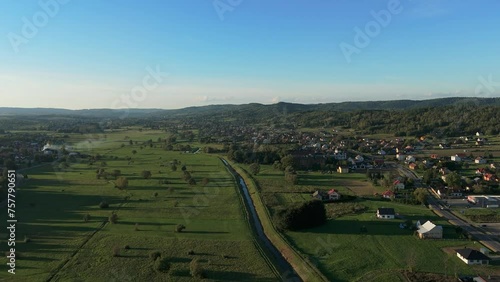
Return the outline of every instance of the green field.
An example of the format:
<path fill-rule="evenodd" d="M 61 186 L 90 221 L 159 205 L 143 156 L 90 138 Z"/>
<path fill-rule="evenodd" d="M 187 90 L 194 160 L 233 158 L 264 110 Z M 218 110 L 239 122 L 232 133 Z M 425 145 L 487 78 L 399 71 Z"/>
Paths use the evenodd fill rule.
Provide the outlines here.
<path fill-rule="evenodd" d="M 7 272 L 5 256 L 1 261 L 0 281 L 45 281 L 50 277 L 55 281 L 164 281 L 168 278 L 177 281 L 193 281 L 189 271 L 189 264 L 193 258 L 198 258 L 207 278 L 219 281 L 276 281 L 276 276 L 255 245 L 249 226 L 246 221 L 234 180 L 217 158 L 201 154 L 188 154 L 162 150 L 156 142 L 158 137 L 165 138 L 165 134 L 160 131 L 121 131 L 106 133 L 106 139 L 102 135 L 89 142 L 88 136 L 71 136 L 77 143 L 75 147 L 83 153 L 102 155 L 102 159 L 89 166 L 87 161 L 78 159 L 65 169 L 48 165 L 28 170 L 29 179 L 18 189 L 16 212 L 19 221 L 16 232 L 17 273 L 14 280 Z M 97 179 L 95 171 L 99 166 L 110 172 L 117 169 L 129 180 L 129 187 L 122 191 L 114 187 L 113 180 Z M 169 260 L 171 268 L 168 274 L 155 271 L 149 254 L 157 249 Z M 193 186 L 187 184 L 182 178 L 181 165 L 185 165 L 198 184 Z M 105 223 L 113 210 L 119 218 L 116 224 Z M 169 162 L 176 159 L 182 163 L 175 172 L 170 169 Z M 185 231 L 178 233 L 173 231 L 178 223 L 186 225 Z M 153 176 L 146 180 L 140 175 L 143 170 L 150 170 Z M 141 149 L 142 142 L 150 139 L 155 141 L 152 148 L 145 146 Z M 4 232 L 0 244 L 3 252 L 7 251 Z M 100 201 L 107 201 L 111 207 L 105 209 L 99 208 Z M 202 185 L 202 178 L 209 178 L 207 186 Z M 84 222 L 83 217 L 87 214 L 91 216 L 89 222 Z M 3 212 L 0 218 L 4 223 L 7 217 Z M 129 140 L 133 140 L 135 145 L 129 145 Z M 132 157 L 131 162 L 125 157 Z"/>
<path fill-rule="evenodd" d="M 488 271 L 487 267 L 470 267 L 465 265 L 452 254 L 446 254 L 442 248 L 457 248 L 466 246 L 479 248 L 472 242 L 458 239 L 457 235 L 453 227 L 425 208 L 392 203 L 366 200 L 361 203 L 369 208 L 363 214 L 345 216 L 329 221 L 326 225 L 301 232 L 287 232 L 286 234 L 289 239 L 302 253 L 313 261 L 326 276 L 335 281 L 398 281 L 399 277 L 398 271 L 406 269 L 413 263 L 413 271 L 440 273 L 446 273 L 445 267 L 449 268 L 447 274 L 452 275 L 455 271 L 460 274 L 471 274 Z M 406 229 L 400 229 L 399 224 L 404 220 L 379 220 L 375 218 L 376 207 L 394 207 L 397 213 L 414 222 L 419 219 L 428 219 L 444 227 L 444 240 L 421 240 L 413 235 L 413 231 Z M 361 226 L 366 226 L 367 233 L 360 233 Z"/>
<path fill-rule="evenodd" d="M 298 232 L 284 232 L 285 236 L 292 246 L 332 281 L 406 281 L 402 273 L 411 267 L 413 271 L 451 275 L 464 274 L 490 273 L 491 267 L 471 267 L 464 264 L 453 254 L 453 249 L 466 246 L 478 249 L 480 245 L 472 241 L 460 239 L 453 226 L 436 215 L 425 206 L 406 205 L 384 200 L 376 200 L 371 197 L 357 199 L 354 203 L 340 204 L 350 208 L 355 204 L 366 209 L 360 213 L 344 215 L 330 220 L 323 226 Z M 357 195 L 372 195 L 384 188 L 365 181 L 365 174 L 340 174 L 300 173 L 298 186 L 285 183 L 283 173 L 266 166 L 261 166 L 261 172 L 255 177 L 258 181 L 263 199 L 271 212 L 276 208 L 294 203 L 311 199 L 310 192 L 319 189 L 325 191 L 332 188 L 339 190 L 342 194 Z M 432 220 L 435 224 L 444 226 L 444 240 L 419 240 L 412 230 L 399 228 L 399 224 L 409 219 L 414 223 L 421 219 Z M 378 207 L 392 207 L 403 219 L 387 220 L 379 220 L 374 216 Z M 337 203 L 327 203 L 326 208 L 329 213 L 336 208 L 331 205 L 341 205 Z M 366 227 L 367 233 L 361 233 L 362 226 Z"/>

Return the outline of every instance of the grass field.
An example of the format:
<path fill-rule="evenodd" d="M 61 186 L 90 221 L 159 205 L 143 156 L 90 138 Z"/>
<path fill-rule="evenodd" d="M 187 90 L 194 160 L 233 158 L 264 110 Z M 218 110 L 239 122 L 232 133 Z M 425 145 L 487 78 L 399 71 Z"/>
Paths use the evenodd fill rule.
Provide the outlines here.
<path fill-rule="evenodd" d="M 499 267 L 471 267 L 464 264 L 453 254 L 448 254 L 443 250 L 459 248 L 465 246 L 478 248 L 481 246 L 471 241 L 459 239 L 454 227 L 437 216 L 425 206 L 414 206 L 365 198 L 361 198 L 350 204 L 343 204 L 350 207 L 355 204 L 366 209 L 356 214 L 349 214 L 328 220 L 326 224 L 320 227 L 298 232 L 285 232 L 286 238 L 303 256 L 308 259 L 324 274 L 332 281 L 406 281 L 402 273 L 410 267 L 414 271 L 452 275 L 456 274 L 470 274 L 498 272 Z M 375 192 L 381 192 L 383 187 L 371 185 L 364 174 L 340 174 L 300 173 L 298 186 L 287 184 L 282 173 L 267 166 L 261 166 L 261 172 L 256 176 L 265 202 L 271 211 L 277 207 L 311 199 L 311 191 L 318 190 L 338 189 L 342 194 L 359 195 L 371 195 Z M 399 224 L 408 219 L 414 222 L 421 219 L 426 219 L 444 227 L 444 240 L 421 240 L 414 236 L 412 230 L 399 228 Z M 392 207 L 405 219 L 379 220 L 374 216 L 378 207 Z M 339 203 L 328 203 L 327 208 L 330 214 L 336 212 L 333 206 Z M 367 233 L 360 233 L 362 226 L 367 228 Z"/>
<path fill-rule="evenodd" d="M 466 246 L 478 248 L 480 247 L 472 242 L 458 239 L 453 227 L 436 216 L 424 207 L 403 205 L 389 202 L 382 202 L 366 200 L 361 203 L 369 208 L 362 214 L 343 216 L 334 220 L 329 220 L 327 224 L 320 227 L 300 232 L 287 232 L 286 234 L 290 241 L 306 256 L 310 258 L 327 277 L 333 281 L 402 281 L 399 271 L 406 269 L 411 265 L 414 271 L 441 273 L 451 275 L 455 273 L 462 274 L 491 273 L 491 267 L 469 267 L 452 255 L 447 254 L 441 249 L 450 247 L 457 248 Z M 420 240 L 413 235 L 413 231 L 399 228 L 399 224 L 404 220 L 379 220 L 375 218 L 376 207 L 394 207 L 396 212 L 408 219 L 429 219 L 444 227 L 444 240 Z M 359 233 L 362 226 L 366 227 L 368 233 Z"/>
<path fill-rule="evenodd" d="M 90 141 L 80 136 L 75 147 L 83 153 L 101 154 L 104 158 L 91 166 L 84 162 L 71 163 L 69 168 L 61 170 L 50 165 L 26 171 L 30 179 L 18 189 L 16 210 L 18 219 L 16 252 L 18 256 L 16 280 L 6 272 L 5 257 L 1 261 L 0 281 L 45 281 L 53 275 L 53 281 L 165 281 L 168 277 L 175 281 L 192 281 L 188 266 L 193 258 L 199 258 L 207 278 L 219 281 L 276 281 L 275 275 L 256 247 L 242 209 L 234 181 L 217 158 L 201 154 L 186 154 L 164 150 L 160 148 L 145 146 L 141 149 L 141 141 L 166 137 L 161 131 L 132 131 L 109 132 Z M 113 180 L 97 179 L 95 172 L 104 160 L 106 171 L 120 170 L 122 175 L 128 178 L 130 186 L 122 191 L 114 187 Z M 153 261 L 148 255 L 156 249 L 169 259 L 171 270 L 167 275 L 153 270 Z M 174 173 L 167 164 L 175 158 L 183 164 L 199 184 L 193 186 L 187 185 L 182 178 L 181 164 Z M 116 224 L 105 223 L 113 210 L 119 218 Z M 184 224 L 187 228 L 182 233 L 173 232 L 177 224 Z M 142 170 L 151 170 L 152 176 L 149 180 L 141 177 Z M 100 201 L 107 201 L 111 207 L 105 209 L 99 208 Z M 2 234 L 1 251 L 6 251 L 5 233 Z M 201 185 L 203 177 L 210 180 L 206 186 Z M 90 220 L 84 223 L 83 216 L 90 214 Z M 6 217 L 3 212 L 0 219 L 5 222 Z M 133 140 L 135 145 L 129 145 L 129 140 Z M 132 157 L 131 163 L 125 157 Z M 22 242 L 26 235 L 28 242 Z"/>

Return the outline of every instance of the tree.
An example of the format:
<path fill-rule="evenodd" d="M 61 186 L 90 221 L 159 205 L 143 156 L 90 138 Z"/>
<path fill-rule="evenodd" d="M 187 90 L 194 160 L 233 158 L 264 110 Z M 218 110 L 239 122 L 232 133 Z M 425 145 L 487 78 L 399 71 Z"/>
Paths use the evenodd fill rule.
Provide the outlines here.
<path fill-rule="evenodd" d="M 205 186 L 210 182 L 210 179 L 206 177 L 202 179 L 202 185 Z"/>
<path fill-rule="evenodd" d="M 197 258 L 194 258 L 190 263 L 190 273 L 192 276 L 192 277 L 200 279 L 204 278 L 204 271 L 199 262 Z"/>
<path fill-rule="evenodd" d="M 290 166 L 293 168 L 294 168 L 294 160 L 293 156 L 289 154 L 289 155 L 286 156 L 282 158 L 280 162 L 281 162 L 283 168 L 286 168 Z"/>
<path fill-rule="evenodd" d="M 249 166 L 249 168 L 250 170 L 253 175 L 257 175 L 260 171 L 260 165 L 258 163 L 254 163 Z"/>
<path fill-rule="evenodd" d="M 137 150 L 132 150 L 132 154 L 134 155 L 137 154 Z"/>
<path fill-rule="evenodd" d="M 127 188 L 129 183 L 128 184 L 128 179 L 125 177 L 118 177 L 115 182 L 115 186 L 116 188 L 123 189 Z"/>
<path fill-rule="evenodd" d="M 181 232 L 185 229 L 187 228 L 183 225 L 181 224 L 177 224 L 179 225 L 176 225 L 175 232 L 181 233 L 179 232 Z"/>
<path fill-rule="evenodd" d="M 177 166 L 173 163 L 172 165 L 171 163 L 171 170 L 175 172 L 177 170 Z"/>
<path fill-rule="evenodd" d="M 426 202 L 427 194 L 427 190 L 424 188 L 417 188 L 413 193 L 413 195 L 417 201 L 421 203 L 421 204 L 425 204 Z"/>
<path fill-rule="evenodd" d="M 144 170 L 141 172 L 141 176 L 145 179 L 147 179 L 151 178 L 152 174 L 151 171 Z"/>
<path fill-rule="evenodd" d="M 168 272 L 170 269 L 170 264 L 167 258 L 163 257 L 164 258 L 159 257 L 157 258 L 156 259 L 154 265 L 155 270 L 161 272 Z"/>
<path fill-rule="evenodd" d="M 446 182 L 449 187 L 454 188 L 460 188 L 462 183 L 461 177 L 456 172 L 452 172 L 446 176 Z"/>

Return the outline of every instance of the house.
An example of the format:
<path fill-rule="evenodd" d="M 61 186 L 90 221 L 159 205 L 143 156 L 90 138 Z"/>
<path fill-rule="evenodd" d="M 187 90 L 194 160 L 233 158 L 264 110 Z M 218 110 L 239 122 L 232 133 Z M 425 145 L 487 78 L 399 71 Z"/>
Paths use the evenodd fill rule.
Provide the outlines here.
<path fill-rule="evenodd" d="M 333 189 L 331 189 L 331 190 L 327 192 L 328 196 L 328 200 L 339 200 L 341 196 L 339 192 L 337 190 Z"/>
<path fill-rule="evenodd" d="M 349 168 L 344 166 L 339 166 L 337 170 L 337 172 L 342 174 L 347 173 L 349 173 Z"/>
<path fill-rule="evenodd" d="M 485 159 L 481 157 L 477 157 L 474 162 L 477 164 L 485 164 L 487 163 L 486 159 Z"/>
<path fill-rule="evenodd" d="M 411 170 L 415 170 L 417 167 L 418 166 L 414 163 L 410 163 L 409 166 L 409 167 Z"/>
<path fill-rule="evenodd" d="M 416 161 L 416 158 L 413 156 L 410 155 L 406 157 L 406 161 L 407 163 L 411 163 Z"/>
<path fill-rule="evenodd" d="M 390 190 L 386 190 L 388 191 L 385 191 L 382 195 L 383 198 L 390 199 L 394 197 L 395 195 L 396 194 L 392 191 Z"/>
<path fill-rule="evenodd" d="M 322 201 L 328 199 L 328 196 L 322 191 L 318 191 L 320 190 L 316 191 L 312 194 L 312 197 Z"/>
<path fill-rule="evenodd" d="M 359 163 L 364 161 L 364 160 L 363 156 L 359 155 L 358 154 L 355 158 L 355 162 Z"/>
<path fill-rule="evenodd" d="M 496 176 L 493 174 L 489 173 L 485 173 L 483 176 L 483 180 L 488 181 L 494 181 L 496 180 Z"/>
<path fill-rule="evenodd" d="M 400 161 L 404 161 L 406 157 L 404 154 L 397 154 L 396 157 L 397 160 Z"/>
<path fill-rule="evenodd" d="M 436 154 L 431 154 L 430 157 L 432 159 L 439 159 L 439 156 Z"/>
<path fill-rule="evenodd" d="M 394 219 L 395 217 L 395 212 L 393 208 L 378 208 L 376 214 L 377 218 L 382 219 Z"/>
<path fill-rule="evenodd" d="M 419 238 L 422 239 L 442 239 L 443 235 L 443 227 L 441 226 L 437 226 L 430 221 L 426 221 L 424 224 L 420 224 L 420 222 L 417 223 L 418 230 L 417 230 Z"/>
<path fill-rule="evenodd" d="M 394 188 L 399 190 L 401 189 L 405 189 L 405 184 L 399 180 L 396 180 L 393 182 Z"/>
<path fill-rule="evenodd" d="M 460 156 L 456 155 L 450 157 L 451 161 L 460 162 L 462 161 L 462 158 Z"/>
<path fill-rule="evenodd" d="M 459 258 L 465 263 L 469 265 L 474 265 L 489 264 L 490 258 L 481 252 L 480 251 L 468 248 L 463 248 L 465 249 L 459 249 L 455 250 L 457 254 L 458 259 Z"/>

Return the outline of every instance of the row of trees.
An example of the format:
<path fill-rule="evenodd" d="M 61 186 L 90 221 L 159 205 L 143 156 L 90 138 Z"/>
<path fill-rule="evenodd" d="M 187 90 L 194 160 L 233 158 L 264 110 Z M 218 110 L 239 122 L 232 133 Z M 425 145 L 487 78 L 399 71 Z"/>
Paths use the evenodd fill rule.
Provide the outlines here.
<path fill-rule="evenodd" d="M 317 200 L 313 200 L 294 205 L 281 209 L 277 210 L 274 216 L 274 221 L 277 228 L 283 230 L 298 230 L 302 229 L 315 227 L 321 225 L 325 223 L 327 219 L 325 206 L 322 201 Z"/>

